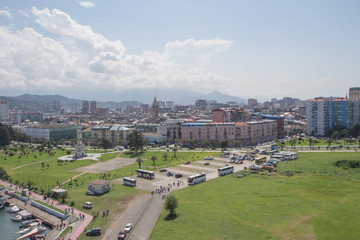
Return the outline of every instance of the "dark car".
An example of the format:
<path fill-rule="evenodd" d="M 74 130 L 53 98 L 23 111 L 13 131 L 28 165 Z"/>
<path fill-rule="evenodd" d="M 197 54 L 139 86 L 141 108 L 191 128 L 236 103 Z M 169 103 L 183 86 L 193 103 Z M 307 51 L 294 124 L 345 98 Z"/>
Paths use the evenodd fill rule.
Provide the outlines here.
<path fill-rule="evenodd" d="M 172 172 L 168 172 L 167 174 L 168 178 L 169 176 L 173 176 L 173 173 Z"/>
<path fill-rule="evenodd" d="M 190 161 L 185 161 L 184 163 L 185 165 L 190 164 Z"/>
<path fill-rule="evenodd" d="M 180 178 L 184 176 L 181 174 L 175 174 L 175 178 Z"/>
<path fill-rule="evenodd" d="M 94 228 L 90 230 L 89 229 L 86 233 L 86 236 L 97 236 L 101 235 L 101 232 L 100 228 Z"/>
<path fill-rule="evenodd" d="M 205 162 L 204 165 L 209 165 L 210 163 L 209 162 Z"/>
<path fill-rule="evenodd" d="M 126 236 L 126 231 L 127 230 L 124 229 L 120 230 L 120 231 L 118 235 L 118 240 L 124 240 Z"/>
<path fill-rule="evenodd" d="M 166 172 L 168 170 L 163 168 L 158 171 L 162 172 Z"/>

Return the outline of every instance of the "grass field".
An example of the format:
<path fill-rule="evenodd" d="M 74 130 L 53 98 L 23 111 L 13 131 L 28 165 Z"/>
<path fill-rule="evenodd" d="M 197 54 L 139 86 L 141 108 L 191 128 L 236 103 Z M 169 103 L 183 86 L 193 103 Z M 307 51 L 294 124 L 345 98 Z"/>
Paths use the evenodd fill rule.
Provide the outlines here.
<path fill-rule="evenodd" d="M 94 216 L 94 220 L 90 223 L 87 229 L 90 229 L 96 227 L 100 227 L 104 230 L 112 224 L 114 220 L 114 217 L 125 209 L 130 200 L 138 194 L 143 194 L 145 193 L 134 188 L 127 187 L 120 184 L 112 183 L 111 186 L 111 191 L 107 193 L 100 196 L 91 196 L 85 195 L 88 186 L 87 183 L 97 178 L 96 174 L 85 174 L 77 179 L 78 185 L 69 189 L 68 192 L 70 197 L 66 201 L 67 204 L 74 202 L 74 206 L 73 207 Z M 83 208 L 83 203 L 87 201 L 92 202 L 93 208 L 89 210 Z M 103 211 L 107 211 L 105 210 L 109 210 L 109 216 L 103 217 Z M 86 239 L 85 232 L 77 239 L 81 240 Z M 100 237 L 92 237 L 92 239 L 101 239 L 101 235 Z M 67 184 L 63 186 L 66 188 L 69 185 Z M 97 213 L 99 214 L 97 218 Z"/>
<path fill-rule="evenodd" d="M 67 162 L 58 163 L 57 160 L 51 160 L 53 161 L 46 162 L 43 168 L 41 163 L 38 163 L 20 168 L 13 170 L 6 171 L 13 178 L 13 183 L 17 181 L 21 184 L 22 183 L 27 183 L 29 180 L 33 182 L 35 187 L 40 188 L 38 189 L 44 188 L 47 190 L 50 185 L 51 189 L 56 186 L 57 182 L 61 183 L 80 173 L 69 171 L 77 168 L 91 164 L 96 163 L 95 161 L 88 160 L 84 160 L 71 162 L 65 163 Z M 49 167 L 46 165 L 49 164 Z"/>
<path fill-rule="evenodd" d="M 355 169 L 345 169 L 332 166 L 336 160 L 360 160 L 360 153 L 299 153 L 299 159 L 291 162 L 279 164 L 278 171 L 284 171 L 289 170 L 296 173 L 291 177 L 279 174 L 275 176 L 257 175 L 252 175 L 242 178 L 230 176 L 223 177 L 176 192 L 175 194 L 179 201 L 179 205 L 176 218 L 169 217 L 167 212 L 163 211 L 152 234 L 151 239 L 155 240 L 162 239 L 357 239 L 360 235 L 360 230 L 357 225 L 360 219 L 360 173 Z"/>
<path fill-rule="evenodd" d="M 0 155 L 0 165 L 6 170 L 22 165 L 39 162 L 45 162 L 53 160 L 57 160 L 60 156 L 66 155 L 66 151 L 56 150 L 52 150 L 53 153 L 55 153 L 54 156 L 50 156 L 49 154 L 44 151 L 40 152 L 36 150 L 33 152 L 29 152 L 29 154 L 19 156 L 21 155 L 19 153 L 15 153 L 14 156 L 5 155 L 3 151 Z"/>

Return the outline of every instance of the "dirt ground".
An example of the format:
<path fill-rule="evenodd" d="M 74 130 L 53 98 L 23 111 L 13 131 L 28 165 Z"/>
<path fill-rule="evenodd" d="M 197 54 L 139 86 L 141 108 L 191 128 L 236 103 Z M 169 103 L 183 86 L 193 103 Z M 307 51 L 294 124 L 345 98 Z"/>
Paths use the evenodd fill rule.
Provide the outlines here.
<path fill-rule="evenodd" d="M 114 159 L 103 162 L 101 162 L 82 167 L 72 170 L 73 171 L 79 172 L 94 173 L 103 173 L 117 169 L 129 165 L 133 164 L 135 162 L 134 159 L 130 158 L 114 158 Z"/>

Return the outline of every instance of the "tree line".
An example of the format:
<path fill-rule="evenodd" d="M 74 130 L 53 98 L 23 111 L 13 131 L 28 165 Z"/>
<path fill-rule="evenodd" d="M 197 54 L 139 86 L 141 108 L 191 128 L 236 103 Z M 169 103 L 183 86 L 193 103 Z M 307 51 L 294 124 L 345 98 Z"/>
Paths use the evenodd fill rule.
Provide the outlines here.
<path fill-rule="evenodd" d="M 10 144 L 12 140 L 13 141 L 18 141 L 25 142 L 30 140 L 30 137 L 23 133 L 16 132 L 12 127 L 7 126 L 4 124 L 0 123 L 0 146 L 2 147 Z"/>

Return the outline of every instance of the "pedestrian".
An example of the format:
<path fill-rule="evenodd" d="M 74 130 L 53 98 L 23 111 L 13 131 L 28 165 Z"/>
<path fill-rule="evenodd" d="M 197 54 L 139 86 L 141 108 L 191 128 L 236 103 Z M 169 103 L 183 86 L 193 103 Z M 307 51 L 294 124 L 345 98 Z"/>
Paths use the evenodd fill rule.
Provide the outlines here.
<path fill-rule="evenodd" d="M 97 210 L 97 218 L 99 214 L 99 213 Z"/>
<path fill-rule="evenodd" d="M 56 229 L 60 228 L 59 227 L 59 225 L 57 223 Z"/>

